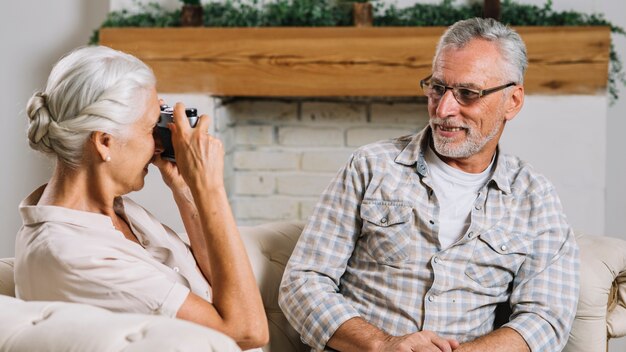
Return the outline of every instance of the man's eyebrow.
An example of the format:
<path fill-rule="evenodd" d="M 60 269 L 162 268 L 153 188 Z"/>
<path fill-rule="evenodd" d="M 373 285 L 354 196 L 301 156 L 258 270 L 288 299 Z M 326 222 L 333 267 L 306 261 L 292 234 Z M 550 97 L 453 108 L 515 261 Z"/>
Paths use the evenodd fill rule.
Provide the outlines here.
<path fill-rule="evenodd" d="M 460 83 L 455 86 L 459 87 L 466 88 L 476 89 L 480 89 L 480 86 L 474 83 Z"/>

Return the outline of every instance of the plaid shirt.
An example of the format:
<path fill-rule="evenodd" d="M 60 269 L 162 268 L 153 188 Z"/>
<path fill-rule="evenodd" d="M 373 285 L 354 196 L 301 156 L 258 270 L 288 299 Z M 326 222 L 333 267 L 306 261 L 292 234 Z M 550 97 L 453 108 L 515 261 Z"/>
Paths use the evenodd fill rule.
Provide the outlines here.
<path fill-rule="evenodd" d="M 504 325 L 519 332 L 533 351 L 560 351 L 566 343 L 576 309 L 579 287 L 579 268 L 578 249 L 554 188 L 548 180 L 516 157 L 498 153 L 493 175 L 479 192 L 471 212 L 471 223 L 466 233 L 448 248 L 441 248 L 438 239 L 440 209 L 423 153 L 429 142 L 431 132 L 429 126 L 419 134 L 367 145 L 356 151 L 323 194 L 311 220 L 303 232 L 286 268 L 281 285 L 279 302 L 290 323 L 300 334 L 303 341 L 315 350 L 322 350 L 339 326 L 350 318 L 359 316 L 388 333 L 397 336 L 427 329 L 465 343 L 493 331 L 496 304 L 509 301 L 512 309 L 510 321 Z"/>

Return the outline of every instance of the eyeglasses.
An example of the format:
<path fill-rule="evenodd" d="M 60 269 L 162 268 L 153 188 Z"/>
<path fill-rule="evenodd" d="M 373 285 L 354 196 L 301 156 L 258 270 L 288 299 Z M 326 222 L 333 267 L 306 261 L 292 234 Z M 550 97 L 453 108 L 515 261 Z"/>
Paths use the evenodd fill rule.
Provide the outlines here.
<path fill-rule="evenodd" d="M 447 90 L 451 90 L 455 98 L 460 105 L 467 106 L 477 101 L 482 97 L 517 84 L 513 82 L 492 88 L 479 90 L 462 87 L 452 87 L 430 81 L 432 74 L 420 81 L 420 85 L 426 96 L 434 100 L 439 100 L 444 96 Z"/>

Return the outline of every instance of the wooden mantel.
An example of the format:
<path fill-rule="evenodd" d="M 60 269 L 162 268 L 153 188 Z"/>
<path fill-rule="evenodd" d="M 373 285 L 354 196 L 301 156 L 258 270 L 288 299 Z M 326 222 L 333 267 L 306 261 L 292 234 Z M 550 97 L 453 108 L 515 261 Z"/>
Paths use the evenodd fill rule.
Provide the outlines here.
<path fill-rule="evenodd" d="M 421 95 L 418 81 L 429 74 L 436 43 L 445 28 L 441 27 L 327 27 L 307 28 L 103 28 L 100 32 L 100 43 L 135 55 L 151 66 L 158 77 L 158 91 L 171 93 L 200 92 L 221 96 L 411 96 Z M 530 62 L 525 84 L 527 94 L 604 94 L 606 90 L 610 41 L 609 27 L 516 27 L 526 43 Z"/>

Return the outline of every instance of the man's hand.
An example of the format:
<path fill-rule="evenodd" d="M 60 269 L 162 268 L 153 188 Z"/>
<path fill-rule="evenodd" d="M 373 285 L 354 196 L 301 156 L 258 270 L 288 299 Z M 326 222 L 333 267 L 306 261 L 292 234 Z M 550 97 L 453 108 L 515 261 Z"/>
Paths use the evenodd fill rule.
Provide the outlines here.
<path fill-rule="evenodd" d="M 423 331 L 397 337 L 389 336 L 380 346 L 378 352 L 412 352 L 416 351 L 421 352 L 451 352 L 459 347 L 459 342 L 453 339 L 445 339 L 430 331 Z"/>
<path fill-rule="evenodd" d="M 490 333 L 470 342 L 465 343 L 458 348 L 457 352 L 530 352 L 530 349 L 522 336 L 515 330 L 507 327 L 503 327 L 495 330 Z"/>
<path fill-rule="evenodd" d="M 326 345 L 339 351 L 348 352 L 360 352 L 364 351 L 381 352 L 451 352 L 459 347 L 459 342 L 453 339 L 446 339 L 439 336 L 431 331 L 422 331 L 409 334 L 402 336 L 392 336 L 384 332 L 360 317 L 354 317 L 341 324 Z"/>

